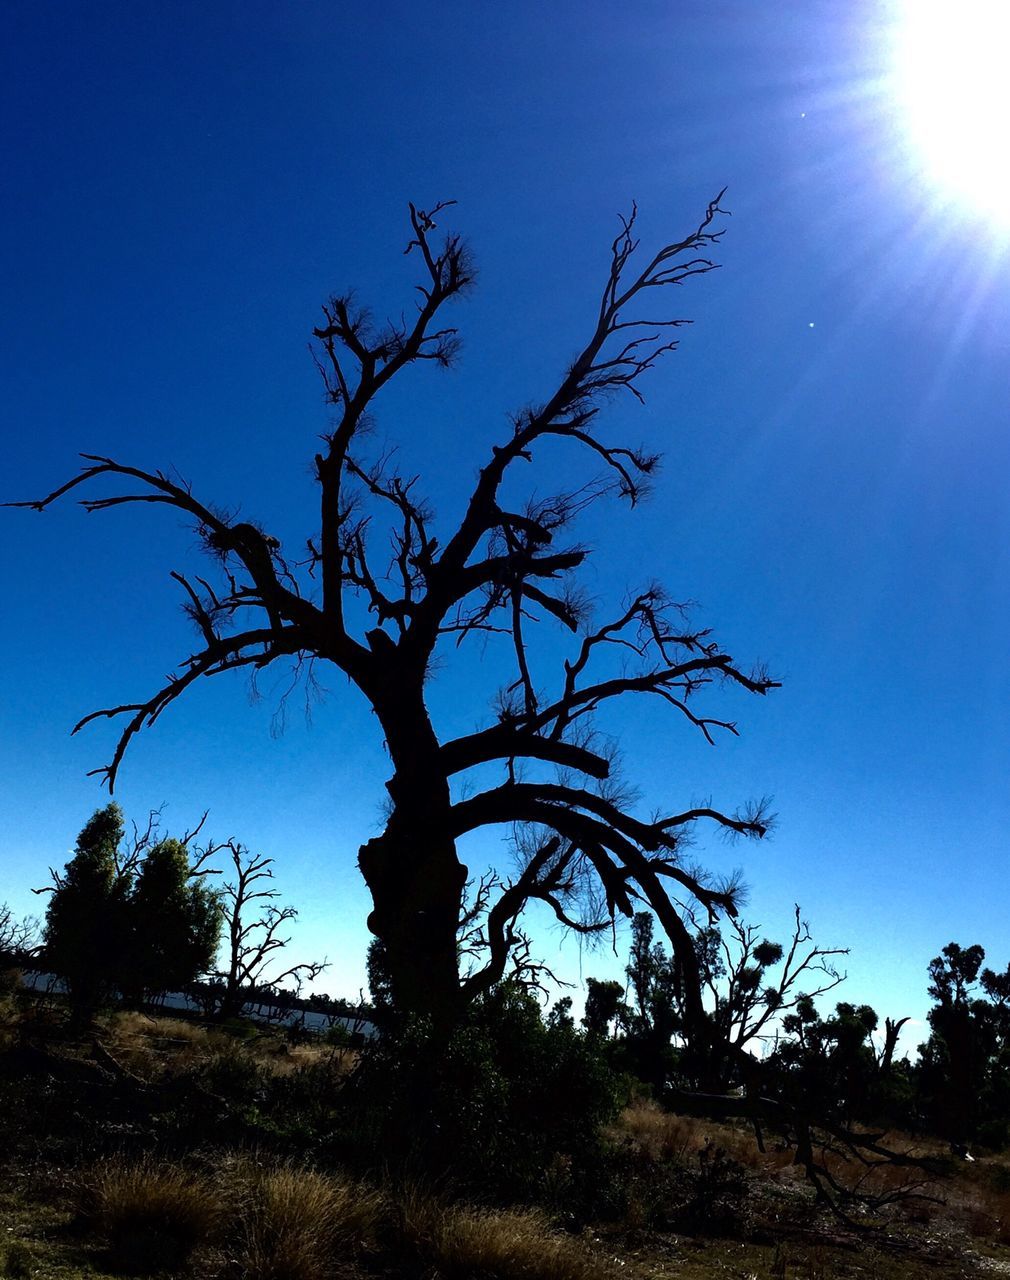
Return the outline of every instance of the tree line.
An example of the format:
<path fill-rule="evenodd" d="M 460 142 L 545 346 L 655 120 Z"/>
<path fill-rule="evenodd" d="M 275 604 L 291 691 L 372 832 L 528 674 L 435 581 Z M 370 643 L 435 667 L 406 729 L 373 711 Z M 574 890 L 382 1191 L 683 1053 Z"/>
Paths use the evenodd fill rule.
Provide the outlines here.
<path fill-rule="evenodd" d="M 286 966 L 275 963 L 289 942 L 284 927 L 298 916 L 295 907 L 277 904 L 272 858 L 254 854 L 235 840 L 198 846 L 194 842 L 203 824 L 179 838 L 163 835 L 153 813 L 143 831 L 135 827 L 129 840 L 121 807 L 112 803 L 96 811 L 78 835 L 74 853 L 62 871 L 50 869 L 51 884 L 35 891 L 49 896 L 40 938 L 32 920 L 17 920 L 7 906 L 0 908 L 0 959 L 47 970 L 62 979 L 75 1022 L 85 1024 L 114 999 L 139 1006 L 171 992 L 189 993 L 205 1009 L 224 1019 L 235 1016 L 249 1001 L 284 999 L 285 982 L 297 986 L 318 976 L 327 966 L 325 961 L 304 961 Z M 224 855 L 226 868 L 213 865 Z"/>
<path fill-rule="evenodd" d="M 735 921 L 727 938 L 713 925 L 695 931 L 694 940 L 712 1017 L 724 1045 L 746 1049 L 752 1062 L 727 1051 L 720 1076 L 702 1075 L 690 1039 L 690 1021 L 685 1015 L 684 983 L 677 958 L 654 938 L 654 919 L 644 912 L 633 918 L 625 984 L 589 978 L 582 1027 L 605 1047 L 611 1062 L 651 1087 L 672 1106 L 690 1105 L 692 1092 L 706 1086 L 726 1095 L 759 1085 L 768 1095 L 822 1119 L 833 1119 L 848 1130 L 857 1124 L 880 1130 L 901 1130 L 944 1137 L 958 1148 L 975 1142 L 999 1151 L 1010 1145 L 1010 964 L 1003 972 L 984 967 L 985 949 L 951 942 L 928 964 L 928 1035 L 915 1054 L 898 1053 L 900 1034 L 910 1019 L 881 1018 L 873 1006 L 842 1001 L 825 1013 L 823 997 L 845 980 L 832 961 L 848 951 L 817 947 L 797 908 L 793 933 L 784 944 L 760 936 L 757 930 Z M 567 1015 L 564 1001 L 555 1007 L 554 1017 Z"/>
<path fill-rule="evenodd" d="M 985 968 L 983 948 L 950 943 L 929 963 L 929 1033 L 915 1057 L 897 1051 L 907 1018 L 882 1020 L 871 1006 L 839 1001 L 827 1012 L 828 997 L 846 978 L 838 966 L 848 949 L 820 946 L 796 907 L 790 932 L 779 942 L 737 918 L 726 927 L 685 915 L 712 1029 L 698 1052 L 681 955 L 657 936 L 655 915 L 643 910 L 632 916 L 624 981 L 588 977 L 583 1015 L 576 1026 L 569 995 L 546 1007 L 544 974 L 532 959 L 478 997 L 463 1033 L 461 1063 L 475 1114 L 486 1109 L 483 1076 L 510 1095 L 545 1088 L 555 1100 L 522 1103 L 550 1111 L 581 1096 L 584 1126 L 603 1115 L 621 1079 L 675 1110 L 737 1115 L 753 1122 L 760 1143 L 766 1131 L 785 1136 L 825 1174 L 812 1153 L 817 1132 L 858 1145 L 896 1129 L 946 1138 L 954 1147 L 1010 1145 L 1010 971 Z M 270 860 L 231 842 L 197 846 L 192 832 L 178 838 L 162 835 L 154 816 L 128 839 L 122 812 L 114 803 L 95 812 L 81 831 L 65 869 L 52 872 L 42 930 L 0 906 L 0 965 L 43 967 L 62 977 L 72 1021 L 82 1025 L 114 1001 L 139 1007 L 170 990 L 189 991 L 209 1014 L 228 1018 L 256 998 L 335 1015 L 361 1012 L 361 1004 L 298 989 L 298 978 L 320 976 L 322 963 L 268 967 L 287 942 L 278 929 L 297 915 L 294 907 L 277 905 Z M 369 1063 L 370 1088 L 404 1098 L 409 1111 L 464 1141 L 437 1106 L 457 1031 L 451 1032 L 434 1058 L 422 1019 L 397 1005 L 380 940 L 369 949 L 370 1016 L 382 1033 L 382 1047 Z M 459 939 L 461 956 L 479 947 L 491 899 L 479 889 Z M 224 869 L 213 864 L 225 850 L 234 875 L 219 885 Z M 470 1057 L 483 1036 L 489 1045 L 476 1065 Z M 440 1077 L 423 1085 L 426 1060 Z"/>

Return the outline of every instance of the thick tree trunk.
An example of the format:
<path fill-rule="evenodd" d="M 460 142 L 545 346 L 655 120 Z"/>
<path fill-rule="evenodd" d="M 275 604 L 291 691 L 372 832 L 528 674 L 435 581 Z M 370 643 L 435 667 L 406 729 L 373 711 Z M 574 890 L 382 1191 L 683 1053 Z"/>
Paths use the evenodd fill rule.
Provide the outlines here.
<path fill-rule="evenodd" d="M 438 764 L 438 743 L 420 698 L 411 710 L 399 703 L 379 711 L 396 771 L 388 786 L 394 808 L 383 833 L 360 848 L 358 863 L 372 896 L 374 907 L 368 918 L 369 929 L 384 945 L 394 1007 L 400 1012 L 428 1015 L 442 1029 L 451 1025 L 460 1014 L 457 937 L 466 869 L 458 859 L 449 819 L 450 795 L 447 777 Z"/>

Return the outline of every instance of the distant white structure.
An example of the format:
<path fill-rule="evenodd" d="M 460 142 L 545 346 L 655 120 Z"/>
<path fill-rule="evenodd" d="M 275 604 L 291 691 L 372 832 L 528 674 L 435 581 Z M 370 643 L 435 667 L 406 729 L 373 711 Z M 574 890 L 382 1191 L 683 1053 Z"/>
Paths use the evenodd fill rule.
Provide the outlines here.
<path fill-rule="evenodd" d="M 262 1024 L 289 1027 L 299 1027 L 316 1034 L 323 1034 L 332 1028 L 341 1028 L 349 1035 L 369 1040 L 377 1036 L 377 1029 L 372 1021 L 365 1017 L 330 1014 L 319 1011 L 287 1008 L 262 1002 L 251 1002 L 242 1006 L 241 1016 Z M 21 975 L 21 984 L 28 989 L 59 993 L 65 993 L 65 983 L 54 974 L 25 970 Z M 161 1009 L 200 1013 L 201 1006 L 184 992 L 167 993 L 158 1003 Z"/>

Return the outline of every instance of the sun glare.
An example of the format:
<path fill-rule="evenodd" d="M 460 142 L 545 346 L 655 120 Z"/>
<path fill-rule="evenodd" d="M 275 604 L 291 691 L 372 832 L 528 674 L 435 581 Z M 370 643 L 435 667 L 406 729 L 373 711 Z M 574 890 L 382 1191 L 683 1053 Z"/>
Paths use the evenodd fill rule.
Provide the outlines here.
<path fill-rule="evenodd" d="M 905 0 L 897 41 L 896 66 L 898 88 L 917 162 L 941 193 L 1010 227 L 1010 0 Z"/>

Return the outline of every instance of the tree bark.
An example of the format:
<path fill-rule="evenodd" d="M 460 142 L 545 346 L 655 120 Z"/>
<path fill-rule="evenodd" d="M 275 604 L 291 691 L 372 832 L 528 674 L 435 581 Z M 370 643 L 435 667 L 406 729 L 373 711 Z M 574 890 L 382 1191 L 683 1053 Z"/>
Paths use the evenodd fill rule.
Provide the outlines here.
<path fill-rule="evenodd" d="M 457 1019 L 461 1006 L 458 961 L 458 929 L 467 869 L 459 860 L 452 831 L 450 790 L 444 769 L 439 762 L 439 744 L 419 693 L 401 690 L 401 695 L 390 694 L 377 709 L 395 771 L 387 786 L 393 807 L 384 832 L 359 848 L 359 866 L 372 896 L 373 908 L 368 918 L 369 929 L 383 943 L 395 1007 L 400 1012 L 429 1016 L 437 1026 L 448 1027 Z"/>

